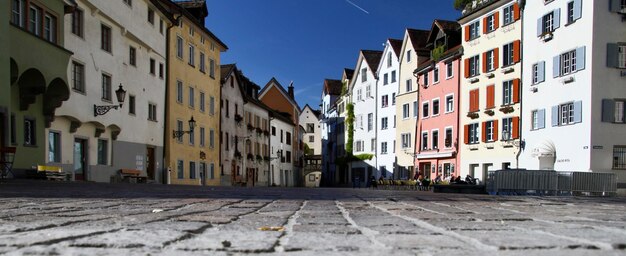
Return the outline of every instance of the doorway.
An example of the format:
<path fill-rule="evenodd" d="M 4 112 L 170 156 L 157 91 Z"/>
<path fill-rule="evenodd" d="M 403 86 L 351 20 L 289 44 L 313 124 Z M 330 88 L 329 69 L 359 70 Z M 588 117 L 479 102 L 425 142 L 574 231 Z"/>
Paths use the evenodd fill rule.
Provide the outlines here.
<path fill-rule="evenodd" d="M 75 138 L 74 145 L 73 153 L 74 167 L 74 179 L 83 181 L 88 179 L 87 178 L 86 151 L 87 140 L 83 139 Z"/>
<path fill-rule="evenodd" d="M 155 180 L 155 164 L 156 166 L 155 159 L 155 149 L 151 147 L 147 147 L 147 171 L 148 179 L 151 180 Z"/>
<path fill-rule="evenodd" d="M 200 164 L 200 172 L 201 184 L 202 186 L 206 186 L 207 184 L 207 178 L 206 167 L 206 163 L 202 162 Z"/>
<path fill-rule="evenodd" d="M 422 171 L 417 172 L 420 173 L 424 176 L 422 177 L 426 177 L 426 175 L 429 175 L 430 177 L 431 169 L 431 163 L 429 162 L 425 163 L 420 163 L 420 167 L 418 168 Z M 435 173 L 438 174 L 440 173 Z"/>

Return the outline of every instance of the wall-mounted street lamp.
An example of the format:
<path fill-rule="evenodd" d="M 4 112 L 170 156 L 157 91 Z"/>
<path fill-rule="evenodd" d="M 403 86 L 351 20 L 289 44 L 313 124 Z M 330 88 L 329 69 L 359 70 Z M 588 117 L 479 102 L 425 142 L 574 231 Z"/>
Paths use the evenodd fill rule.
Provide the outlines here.
<path fill-rule="evenodd" d="M 279 150 L 281 149 L 277 150 L 276 155 L 276 157 L 272 157 L 269 159 L 273 160 L 277 159 L 281 159 L 283 151 L 284 150 Z"/>
<path fill-rule="evenodd" d="M 188 120 L 189 127 L 189 131 L 183 131 L 177 130 L 179 131 L 173 131 L 173 138 L 177 139 L 182 137 L 185 133 L 189 133 L 189 134 L 193 133 L 196 123 L 197 122 L 193 119 L 193 115 L 189 121 Z"/>
<path fill-rule="evenodd" d="M 110 105 L 98 106 L 94 104 L 94 116 L 96 117 L 100 115 L 104 115 L 112 109 L 116 109 L 116 111 L 119 107 L 121 109 L 125 99 L 126 92 L 123 88 L 121 82 L 118 89 L 118 90 L 115 91 L 116 97 L 119 103 L 119 105 Z"/>

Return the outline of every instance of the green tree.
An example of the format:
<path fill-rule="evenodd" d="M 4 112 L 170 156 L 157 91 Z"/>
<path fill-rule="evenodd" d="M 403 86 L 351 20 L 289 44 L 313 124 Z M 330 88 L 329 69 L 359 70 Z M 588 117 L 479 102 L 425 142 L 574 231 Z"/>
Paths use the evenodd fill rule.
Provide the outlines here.
<path fill-rule="evenodd" d="M 455 0 L 454 3 L 454 8 L 459 11 L 462 11 L 466 6 L 468 4 L 472 3 L 473 0 Z"/>
<path fill-rule="evenodd" d="M 352 103 L 348 103 L 346 107 L 347 113 L 346 123 L 347 123 L 348 140 L 346 146 L 346 151 L 347 155 L 351 156 L 353 153 L 353 146 L 354 126 L 354 106 Z"/>

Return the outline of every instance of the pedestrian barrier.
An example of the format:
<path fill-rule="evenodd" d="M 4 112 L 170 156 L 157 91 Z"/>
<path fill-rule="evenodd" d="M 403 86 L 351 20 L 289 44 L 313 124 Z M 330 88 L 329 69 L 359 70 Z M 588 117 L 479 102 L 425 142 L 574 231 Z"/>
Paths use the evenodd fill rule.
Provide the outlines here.
<path fill-rule="evenodd" d="M 593 195 L 608 196 L 615 195 L 617 191 L 617 182 L 615 174 L 611 173 L 575 172 L 563 172 L 540 170 L 509 169 L 511 170 L 504 170 L 492 171 L 488 173 L 487 183 L 486 187 L 489 194 L 506 195 Z"/>

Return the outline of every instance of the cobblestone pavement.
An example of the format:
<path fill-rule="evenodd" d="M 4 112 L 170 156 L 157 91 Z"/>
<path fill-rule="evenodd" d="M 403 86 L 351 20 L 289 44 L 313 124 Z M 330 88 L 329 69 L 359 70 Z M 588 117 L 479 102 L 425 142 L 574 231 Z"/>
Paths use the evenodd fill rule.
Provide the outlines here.
<path fill-rule="evenodd" d="M 626 198 L 532 197 L 509 197 L 477 195 L 440 194 L 418 191 L 390 191 L 342 188 L 219 188 L 129 184 L 60 183 L 39 181 L 13 180 L 0 184 L 0 254 L 21 255 L 226 255 L 253 254 L 329 255 L 626 255 Z"/>

